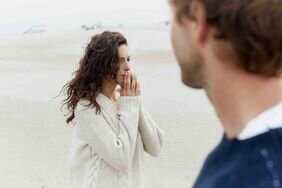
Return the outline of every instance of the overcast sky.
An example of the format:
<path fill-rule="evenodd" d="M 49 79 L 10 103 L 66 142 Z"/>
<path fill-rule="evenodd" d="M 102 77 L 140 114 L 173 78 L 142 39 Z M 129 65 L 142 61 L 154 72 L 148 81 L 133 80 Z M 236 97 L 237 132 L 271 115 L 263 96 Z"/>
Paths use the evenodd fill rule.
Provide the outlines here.
<path fill-rule="evenodd" d="M 170 12 L 167 0 L 78 0 L 74 1 L 68 0 L 9 0 L 1 1 L 0 8 L 0 32 L 19 32 L 32 25 L 47 25 L 49 30 L 64 29 L 68 29 L 73 28 L 80 24 L 91 24 L 91 22 L 101 21 L 106 24 L 116 23 L 133 25 L 157 23 L 170 18 Z"/>

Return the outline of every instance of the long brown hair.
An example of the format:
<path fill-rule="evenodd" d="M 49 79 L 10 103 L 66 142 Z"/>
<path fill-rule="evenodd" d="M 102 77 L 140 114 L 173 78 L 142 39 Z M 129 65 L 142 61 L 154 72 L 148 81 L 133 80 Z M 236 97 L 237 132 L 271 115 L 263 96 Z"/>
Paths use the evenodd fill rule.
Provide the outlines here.
<path fill-rule="evenodd" d="M 106 31 L 102 33 L 94 35 L 91 39 L 86 48 L 84 55 L 81 59 L 79 63 L 79 68 L 74 73 L 75 77 L 62 87 L 62 90 L 67 97 L 63 100 L 62 108 L 65 104 L 70 115 L 66 120 L 67 123 L 70 123 L 75 117 L 75 109 L 78 103 L 81 99 L 86 100 L 90 102 L 88 106 L 92 106 L 96 107 L 96 114 L 102 110 L 96 100 L 96 98 L 101 88 L 102 84 L 102 80 L 107 77 L 111 78 L 115 78 L 119 67 L 119 60 L 118 47 L 121 45 L 127 45 L 127 40 L 120 32 L 114 32 Z"/>
<path fill-rule="evenodd" d="M 282 2 L 281 0 L 230 0 L 226 1 L 218 0 L 171 0 L 176 7 L 176 17 L 181 24 L 183 18 L 195 19 L 191 7 L 192 2 L 200 2 L 206 10 L 206 18 L 208 23 L 216 28 L 218 32 L 216 38 L 223 40 L 228 40 L 232 45 L 240 60 L 240 67 L 248 72 L 265 76 L 281 76 L 282 70 Z"/>

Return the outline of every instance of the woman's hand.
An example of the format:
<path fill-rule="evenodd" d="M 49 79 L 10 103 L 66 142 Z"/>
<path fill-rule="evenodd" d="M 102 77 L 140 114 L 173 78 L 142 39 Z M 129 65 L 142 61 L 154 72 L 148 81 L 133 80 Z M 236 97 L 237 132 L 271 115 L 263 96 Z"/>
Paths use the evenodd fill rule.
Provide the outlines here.
<path fill-rule="evenodd" d="M 139 96 L 140 94 L 140 85 L 137 79 L 136 75 L 132 74 L 131 72 L 127 72 L 125 75 L 123 85 L 121 88 L 121 96 Z"/>

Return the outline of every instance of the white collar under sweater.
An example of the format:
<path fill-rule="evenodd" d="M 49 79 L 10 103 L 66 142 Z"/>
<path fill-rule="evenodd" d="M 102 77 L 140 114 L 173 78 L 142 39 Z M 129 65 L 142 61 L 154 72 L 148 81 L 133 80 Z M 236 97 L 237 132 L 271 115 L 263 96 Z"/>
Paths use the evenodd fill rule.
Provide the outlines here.
<path fill-rule="evenodd" d="M 263 112 L 249 122 L 243 130 L 237 137 L 240 140 L 244 140 L 250 138 L 251 138 L 260 134 L 262 134 L 270 130 L 271 129 L 279 128 L 281 127 L 282 129 L 282 102 L 280 102 L 280 103 Z"/>

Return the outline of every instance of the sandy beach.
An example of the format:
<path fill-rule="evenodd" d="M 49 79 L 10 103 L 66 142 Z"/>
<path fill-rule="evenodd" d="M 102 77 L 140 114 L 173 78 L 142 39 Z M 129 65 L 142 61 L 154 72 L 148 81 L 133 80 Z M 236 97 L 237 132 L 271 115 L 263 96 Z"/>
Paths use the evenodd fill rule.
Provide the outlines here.
<path fill-rule="evenodd" d="M 90 37 L 101 30 L 89 31 L 76 30 L 76 31 L 27 34 L 0 35 L 0 145 L 0 188 L 60 188 L 67 187 L 68 177 L 68 156 L 72 135 L 72 128 L 65 123 L 65 118 L 60 108 L 62 97 L 55 98 L 64 84 L 72 78 L 72 74 L 76 69 L 84 48 Z M 206 156 L 219 141 L 222 134 L 222 129 L 213 109 L 204 92 L 200 90 L 193 90 L 186 87 L 181 83 L 180 71 L 171 49 L 169 28 L 165 27 L 158 28 L 107 28 L 103 30 L 121 31 L 128 39 L 133 71 L 136 73 L 141 83 L 142 98 L 145 106 L 165 133 L 165 145 L 159 157 L 154 158 L 146 154 L 145 159 L 145 167 L 146 188 L 184 188 L 191 187 L 197 176 Z"/>

